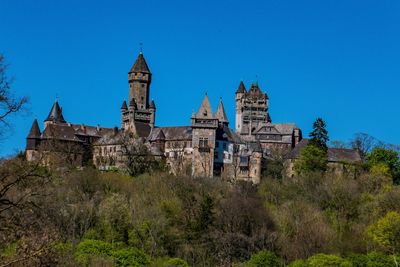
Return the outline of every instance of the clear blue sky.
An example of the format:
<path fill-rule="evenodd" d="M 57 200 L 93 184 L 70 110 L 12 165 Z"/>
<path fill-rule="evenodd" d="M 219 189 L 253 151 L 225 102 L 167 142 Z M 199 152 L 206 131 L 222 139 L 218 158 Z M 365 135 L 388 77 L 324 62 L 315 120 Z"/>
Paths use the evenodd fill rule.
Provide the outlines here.
<path fill-rule="evenodd" d="M 295 122 L 307 136 L 314 118 L 320 116 L 326 120 L 331 140 L 347 140 L 357 132 L 364 132 L 390 143 L 400 143 L 400 110 L 400 1 L 339 0 L 289 1 L 280 0 L 250 1 L 100 1 L 0 0 L 0 52 L 4 54 L 10 64 L 9 74 L 16 77 L 13 88 L 18 95 L 28 95 L 30 99 L 30 114 L 14 119 L 13 133 L 1 144 L 0 155 L 8 155 L 16 150 L 24 149 L 26 136 L 35 115 L 42 124 L 57 94 L 67 121 L 112 127 L 120 125 L 120 104 L 128 95 L 127 73 L 137 56 L 140 42 L 144 43 L 143 51 L 153 75 L 151 97 L 157 102 L 157 125 L 188 125 L 192 110 L 199 108 L 204 93 L 207 91 L 214 109 L 222 96 L 231 124 L 234 128 L 234 93 L 241 79 L 248 85 L 258 76 L 259 85 L 270 96 L 270 111 L 273 122 Z"/>

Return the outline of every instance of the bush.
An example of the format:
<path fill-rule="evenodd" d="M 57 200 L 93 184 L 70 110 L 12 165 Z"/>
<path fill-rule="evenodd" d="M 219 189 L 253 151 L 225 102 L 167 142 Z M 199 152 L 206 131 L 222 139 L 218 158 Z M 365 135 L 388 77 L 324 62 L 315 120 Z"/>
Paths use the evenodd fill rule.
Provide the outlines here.
<path fill-rule="evenodd" d="M 352 263 L 336 255 L 324 254 L 316 254 L 308 259 L 307 262 L 309 267 L 352 267 Z"/>
<path fill-rule="evenodd" d="M 282 266 L 282 263 L 280 259 L 273 252 L 267 251 L 261 251 L 251 256 L 250 260 L 247 262 L 249 266 L 253 267 L 275 267 Z"/>
<path fill-rule="evenodd" d="M 90 264 L 94 256 L 98 256 L 101 258 L 108 258 L 113 248 L 111 244 L 103 241 L 95 240 L 84 240 L 78 244 L 75 255 L 76 259 L 77 262 L 87 266 Z"/>
<path fill-rule="evenodd" d="M 125 267 L 126 266 L 135 266 L 133 267 L 145 266 L 149 264 L 150 263 L 150 259 L 146 254 L 139 250 L 135 248 L 126 248 L 122 249 L 116 250 L 111 253 L 111 255 L 114 259 L 117 266 Z"/>

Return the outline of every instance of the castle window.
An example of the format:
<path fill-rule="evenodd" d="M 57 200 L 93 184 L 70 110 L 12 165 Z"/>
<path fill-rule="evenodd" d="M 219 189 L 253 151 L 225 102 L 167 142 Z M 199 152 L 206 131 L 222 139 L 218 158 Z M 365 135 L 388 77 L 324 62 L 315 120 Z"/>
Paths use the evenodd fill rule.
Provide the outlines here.
<path fill-rule="evenodd" d="M 199 140 L 199 147 L 208 147 L 208 138 L 200 137 Z"/>
<path fill-rule="evenodd" d="M 142 83 L 141 86 L 143 89 L 145 86 L 145 84 Z"/>

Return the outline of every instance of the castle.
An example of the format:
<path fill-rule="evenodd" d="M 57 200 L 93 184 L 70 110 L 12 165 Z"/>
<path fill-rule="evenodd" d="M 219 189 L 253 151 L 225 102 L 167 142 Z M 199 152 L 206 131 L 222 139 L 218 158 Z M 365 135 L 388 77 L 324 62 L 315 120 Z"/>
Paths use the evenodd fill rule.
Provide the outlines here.
<path fill-rule="evenodd" d="M 186 126 L 166 127 L 156 127 L 156 106 L 154 101 L 149 102 L 152 74 L 141 51 L 128 74 L 129 93 L 128 99 L 122 102 L 121 109 L 121 128 L 109 128 L 68 123 L 64 118 L 62 109 L 56 99 L 44 123 L 44 128 L 42 133 L 35 118 L 27 138 L 26 153 L 27 160 L 33 160 L 41 158 L 46 164 L 52 154 L 56 158 L 63 154 L 68 154 L 68 159 L 77 165 L 82 165 L 91 160 L 98 169 L 105 170 L 124 168 L 128 160 L 129 148 L 139 146 L 138 139 L 144 144 L 155 158 L 165 161 L 171 172 L 176 174 L 186 172 L 193 176 L 199 176 L 208 177 L 219 176 L 229 179 L 244 180 L 259 184 L 264 162 L 273 148 L 293 148 L 302 140 L 302 131 L 294 124 L 274 124 L 269 113 L 269 96 L 259 88 L 258 83 L 253 83 L 248 90 L 241 81 L 235 93 L 236 106 L 235 131 L 231 128 L 221 99 L 215 112 L 212 108 L 207 93 L 204 97 L 197 111 L 191 115 L 191 124 Z"/>

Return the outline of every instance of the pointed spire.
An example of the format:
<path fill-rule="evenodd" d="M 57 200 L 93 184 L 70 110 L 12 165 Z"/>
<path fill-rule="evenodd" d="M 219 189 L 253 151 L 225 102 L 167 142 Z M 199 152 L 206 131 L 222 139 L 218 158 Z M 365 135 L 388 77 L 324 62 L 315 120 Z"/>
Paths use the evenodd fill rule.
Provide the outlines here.
<path fill-rule="evenodd" d="M 125 100 L 124 100 L 121 107 L 122 110 L 127 110 L 127 104 Z"/>
<path fill-rule="evenodd" d="M 243 81 L 241 81 L 238 88 L 236 92 L 236 94 L 241 93 L 246 93 L 246 89 L 244 84 Z"/>
<path fill-rule="evenodd" d="M 205 95 L 202 102 L 197 114 L 197 117 L 200 118 L 213 118 L 213 114 L 210 102 L 208 97 L 206 93 Z"/>
<path fill-rule="evenodd" d="M 142 52 L 140 52 L 136 61 L 132 67 L 130 71 L 131 72 L 137 72 L 146 73 L 150 73 L 150 71 L 145 59 Z"/>
<path fill-rule="evenodd" d="M 222 98 L 220 98 L 220 100 L 217 110 L 215 114 L 215 116 L 220 122 L 224 123 L 228 123 L 228 121 L 224 107 L 222 100 Z"/>
<path fill-rule="evenodd" d="M 149 106 L 150 109 L 156 109 L 155 103 L 153 99 L 152 100 Z"/>
<path fill-rule="evenodd" d="M 253 82 L 250 89 L 249 88 L 249 93 L 257 94 L 261 94 L 261 90 L 260 89 L 257 81 Z"/>
<path fill-rule="evenodd" d="M 61 107 L 59 106 L 58 101 L 56 98 L 55 102 L 52 107 L 50 111 L 48 116 L 45 121 L 50 121 L 54 122 L 65 123 L 66 122 L 63 116 Z"/>
<path fill-rule="evenodd" d="M 41 134 L 39 126 L 36 117 L 33 122 L 29 133 L 27 137 L 27 138 L 32 139 L 39 139 L 41 136 Z"/>

